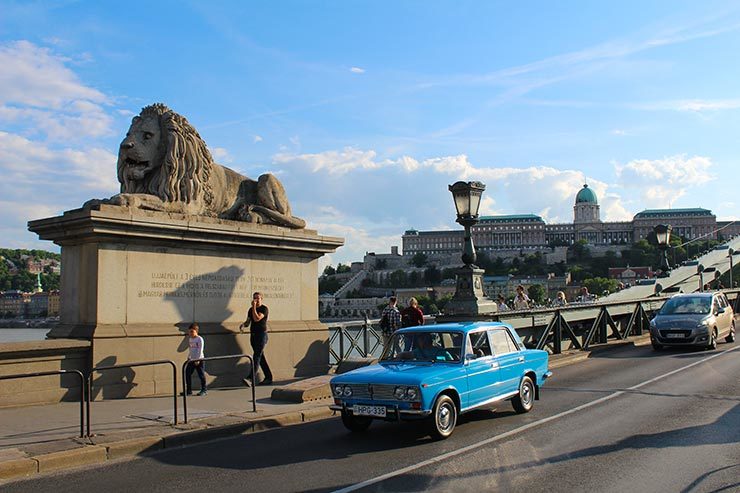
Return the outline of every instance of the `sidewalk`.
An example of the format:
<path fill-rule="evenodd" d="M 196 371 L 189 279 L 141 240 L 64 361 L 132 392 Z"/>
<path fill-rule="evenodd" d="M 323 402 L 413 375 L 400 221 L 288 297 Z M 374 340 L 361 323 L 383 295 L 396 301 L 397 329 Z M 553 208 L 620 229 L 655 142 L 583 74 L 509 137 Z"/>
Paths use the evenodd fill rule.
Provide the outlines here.
<path fill-rule="evenodd" d="M 252 412 L 251 391 L 248 387 L 209 390 L 206 396 L 188 396 L 188 424 L 183 424 L 182 396 L 178 396 L 178 425 L 172 425 L 173 411 L 173 396 L 163 397 L 119 399 L 91 403 L 91 437 L 80 438 L 79 401 L 18 408 L 0 409 L 0 484 L 6 480 L 101 462 L 235 435 L 251 433 L 333 417 L 328 407 L 331 402 L 327 376 L 256 387 L 257 412 Z M 629 341 L 611 341 L 607 346 L 598 346 L 587 352 L 575 350 L 551 356 L 550 368 L 553 369 L 585 360 L 594 352 L 628 346 L 649 344 L 649 336 L 632 337 Z M 271 399 L 275 389 L 282 393 L 307 390 L 318 399 L 299 403 Z"/>

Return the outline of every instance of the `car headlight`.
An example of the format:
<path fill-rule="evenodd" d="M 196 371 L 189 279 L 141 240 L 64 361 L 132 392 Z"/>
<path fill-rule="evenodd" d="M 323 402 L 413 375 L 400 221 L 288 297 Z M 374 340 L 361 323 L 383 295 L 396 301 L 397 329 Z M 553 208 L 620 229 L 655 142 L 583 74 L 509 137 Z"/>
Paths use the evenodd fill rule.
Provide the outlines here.
<path fill-rule="evenodd" d="M 406 397 L 407 399 L 412 401 L 417 399 L 419 395 L 419 390 L 415 387 L 409 387 L 406 392 Z"/>
<path fill-rule="evenodd" d="M 339 397 L 341 397 L 343 393 L 343 386 L 341 385 L 335 385 L 333 389 L 333 392 L 334 396 Z"/>
<path fill-rule="evenodd" d="M 709 319 L 705 319 L 700 322 L 699 327 L 705 327 L 709 325 L 710 324 L 710 320 Z"/>
<path fill-rule="evenodd" d="M 351 397 L 352 395 L 352 390 L 350 386 L 349 385 L 345 385 L 343 391 L 343 396 L 346 397 Z"/>
<path fill-rule="evenodd" d="M 404 387 L 398 386 L 400 387 L 395 387 L 394 392 L 394 397 L 399 400 L 403 400 L 406 394 L 406 387 Z"/>

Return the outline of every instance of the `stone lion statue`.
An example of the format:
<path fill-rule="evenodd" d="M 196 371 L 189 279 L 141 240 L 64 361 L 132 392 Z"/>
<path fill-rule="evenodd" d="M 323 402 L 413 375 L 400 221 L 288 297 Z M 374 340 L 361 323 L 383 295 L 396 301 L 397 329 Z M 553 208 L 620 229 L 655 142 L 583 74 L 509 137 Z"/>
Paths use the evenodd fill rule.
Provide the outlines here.
<path fill-rule="evenodd" d="M 305 221 L 293 216 L 282 184 L 272 174 L 263 174 L 256 181 L 215 163 L 203 139 L 185 117 L 158 103 L 146 107 L 135 117 L 119 149 L 117 171 L 122 192 L 108 199 L 89 201 L 86 207 L 101 203 L 158 211 L 173 212 L 279 225 L 297 229 L 305 227 Z"/>

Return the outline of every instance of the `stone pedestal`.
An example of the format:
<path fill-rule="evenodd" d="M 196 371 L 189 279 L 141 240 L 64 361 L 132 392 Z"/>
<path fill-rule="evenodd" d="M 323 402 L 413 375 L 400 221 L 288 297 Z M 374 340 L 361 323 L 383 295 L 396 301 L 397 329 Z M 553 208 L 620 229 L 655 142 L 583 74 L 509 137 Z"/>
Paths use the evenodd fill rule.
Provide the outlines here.
<path fill-rule="evenodd" d="M 497 314 L 497 304 L 485 296 L 483 289 L 483 282 L 482 278 L 485 271 L 469 264 L 456 271 L 456 291 L 454 296 L 445 306 L 445 315 L 438 318 L 438 322 L 483 320 L 490 319 Z"/>
<path fill-rule="evenodd" d="M 261 291 L 269 311 L 269 342 L 265 353 L 276 379 L 325 373 L 328 367 L 328 329 L 318 321 L 318 258 L 344 244 L 342 238 L 321 236 L 312 230 L 298 230 L 197 216 L 188 216 L 101 205 L 98 210 L 72 210 L 61 216 L 29 222 L 29 229 L 62 247 L 61 311 L 59 327 L 52 331 L 50 337 L 92 340 L 91 366 L 107 366 L 150 360 L 171 359 L 179 366 L 187 357 L 187 328 L 191 322 L 199 322 L 207 356 L 252 353 L 248 332 L 240 332 L 238 327 L 245 319 L 253 291 Z M 106 397 L 159 394 L 172 391 L 171 368 L 164 365 L 101 373 L 95 378 Z M 237 384 L 250 372 L 246 358 L 205 363 L 211 386 Z"/>

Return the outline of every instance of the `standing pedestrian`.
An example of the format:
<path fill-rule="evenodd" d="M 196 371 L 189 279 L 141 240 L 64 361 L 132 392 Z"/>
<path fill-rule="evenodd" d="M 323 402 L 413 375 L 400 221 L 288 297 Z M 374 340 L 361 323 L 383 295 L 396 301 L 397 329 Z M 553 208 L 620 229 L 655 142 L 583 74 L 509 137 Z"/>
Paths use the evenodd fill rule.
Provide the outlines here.
<path fill-rule="evenodd" d="M 401 327 L 401 315 L 396 305 L 398 299 L 394 296 L 390 296 L 388 305 L 381 314 L 380 327 L 382 331 L 384 347 L 389 345 L 394 332 Z"/>
<path fill-rule="evenodd" d="M 189 345 L 188 362 L 186 368 L 186 391 L 187 395 L 192 395 L 192 375 L 193 371 L 197 371 L 201 384 L 201 389 L 198 395 L 202 396 L 207 394 L 206 380 L 205 375 L 205 362 L 201 360 L 204 358 L 204 340 L 199 334 L 199 327 L 197 323 L 192 323 L 188 328 L 189 337 L 188 341 Z"/>
<path fill-rule="evenodd" d="M 504 296 L 500 293 L 497 297 L 497 307 L 498 311 L 506 311 L 510 310 L 509 306 L 506 304 Z"/>
<path fill-rule="evenodd" d="M 273 376 L 264 354 L 264 350 L 268 341 L 268 323 L 269 310 L 267 306 L 262 303 L 263 297 L 260 292 L 255 292 L 247 316 L 247 321 L 240 325 L 240 331 L 246 326 L 251 324 L 250 335 L 250 343 L 253 350 L 253 363 L 255 371 L 260 367 L 265 377 L 258 385 L 268 385 L 272 384 Z M 249 379 L 251 379 L 253 384 L 257 384 L 256 375 L 250 375 Z"/>
<path fill-rule="evenodd" d="M 530 299 L 524 291 L 523 285 L 518 285 L 516 289 L 516 295 L 513 302 L 514 310 L 524 310 L 529 309 Z"/>
<path fill-rule="evenodd" d="M 558 291 L 555 300 L 553 300 L 552 305 L 552 306 L 557 307 L 563 307 L 567 305 L 567 300 L 564 292 L 562 291 Z"/>
<path fill-rule="evenodd" d="M 401 313 L 402 327 L 408 327 L 424 325 L 424 316 L 423 312 L 419 306 L 416 298 L 412 297 L 409 301 L 409 306 L 405 308 Z"/>

